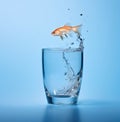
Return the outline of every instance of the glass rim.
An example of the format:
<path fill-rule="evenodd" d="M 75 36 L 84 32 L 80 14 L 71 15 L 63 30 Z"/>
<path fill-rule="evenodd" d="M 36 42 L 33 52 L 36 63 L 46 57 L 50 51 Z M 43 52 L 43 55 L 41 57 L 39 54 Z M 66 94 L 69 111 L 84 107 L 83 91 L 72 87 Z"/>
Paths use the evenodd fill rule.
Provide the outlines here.
<path fill-rule="evenodd" d="M 69 51 L 67 52 L 72 51 L 76 51 L 74 52 L 79 51 L 83 52 L 83 49 L 79 48 L 42 48 L 42 51 Z"/>

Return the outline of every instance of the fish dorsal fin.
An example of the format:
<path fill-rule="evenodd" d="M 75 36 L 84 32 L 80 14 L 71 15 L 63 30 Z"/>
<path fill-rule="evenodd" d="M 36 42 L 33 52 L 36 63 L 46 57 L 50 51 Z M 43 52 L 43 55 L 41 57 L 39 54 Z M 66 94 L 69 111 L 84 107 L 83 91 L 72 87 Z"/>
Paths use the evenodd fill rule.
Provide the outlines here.
<path fill-rule="evenodd" d="M 70 23 L 67 23 L 63 26 L 71 26 Z"/>

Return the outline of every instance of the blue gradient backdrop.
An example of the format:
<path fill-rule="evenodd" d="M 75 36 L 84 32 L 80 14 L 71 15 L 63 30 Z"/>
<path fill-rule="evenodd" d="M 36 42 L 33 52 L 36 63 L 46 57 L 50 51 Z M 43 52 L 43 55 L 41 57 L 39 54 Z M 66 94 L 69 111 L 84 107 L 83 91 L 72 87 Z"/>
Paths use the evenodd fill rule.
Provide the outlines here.
<path fill-rule="evenodd" d="M 0 3 L 0 105 L 33 105 L 46 104 L 46 98 L 44 93 L 42 76 L 41 57 L 41 48 L 46 47 L 53 47 L 58 45 L 57 37 L 52 37 L 50 34 L 53 29 L 66 23 L 69 22 L 73 25 L 78 24 L 83 24 L 83 35 L 85 38 L 84 44 L 85 48 L 84 53 L 84 66 L 83 79 L 81 91 L 79 98 L 79 100 L 83 100 L 90 99 L 95 100 L 120 101 L 120 36 L 120 12 L 120 0 L 62 0 L 58 1 L 52 0 L 12 0 L 1 0 Z M 79 14 L 83 12 L 83 16 L 80 20 Z M 66 10 L 70 7 L 70 11 Z"/>

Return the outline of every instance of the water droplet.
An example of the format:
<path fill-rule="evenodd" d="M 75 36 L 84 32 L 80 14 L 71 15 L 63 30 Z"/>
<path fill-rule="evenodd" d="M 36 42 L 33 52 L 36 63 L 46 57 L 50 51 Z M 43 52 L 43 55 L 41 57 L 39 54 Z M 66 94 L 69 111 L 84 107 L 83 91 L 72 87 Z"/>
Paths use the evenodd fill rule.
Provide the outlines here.
<path fill-rule="evenodd" d="M 80 15 L 81 16 L 83 16 L 82 12 Z"/>
<path fill-rule="evenodd" d="M 69 8 L 66 10 L 70 11 L 70 8 Z"/>
<path fill-rule="evenodd" d="M 67 72 L 65 72 L 64 75 L 67 75 Z"/>
<path fill-rule="evenodd" d="M 74 42 L 72 42 L 71 45 L 74 45 Z"/>

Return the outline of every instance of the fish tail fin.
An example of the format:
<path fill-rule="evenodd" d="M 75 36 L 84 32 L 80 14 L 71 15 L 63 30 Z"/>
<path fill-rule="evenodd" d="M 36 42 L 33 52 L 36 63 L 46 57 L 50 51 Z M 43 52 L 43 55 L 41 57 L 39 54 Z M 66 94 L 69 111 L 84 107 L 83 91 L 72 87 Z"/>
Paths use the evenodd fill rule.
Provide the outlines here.
<path fill-rule="evenodd" d="M 72 31 L 73 31 L 78 34 L 80 35 L 80 31 L 79 30 L 82 25 L 76 25 L 78 26 L 74 26 L 72 27 Z"/>

